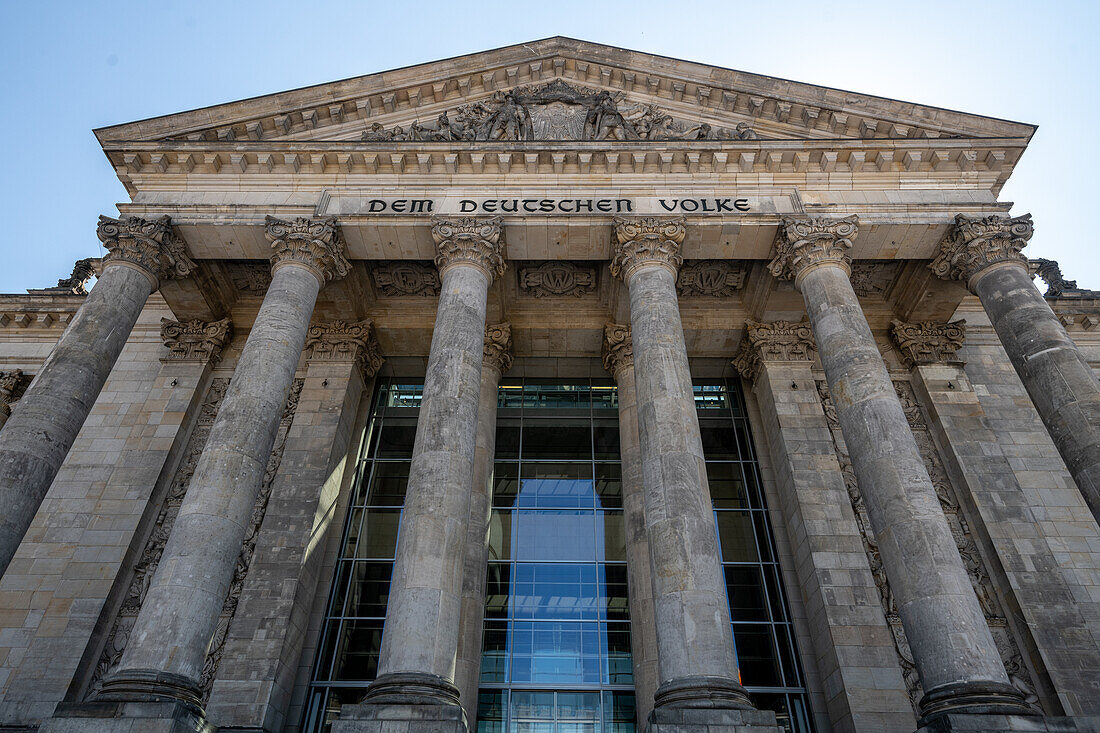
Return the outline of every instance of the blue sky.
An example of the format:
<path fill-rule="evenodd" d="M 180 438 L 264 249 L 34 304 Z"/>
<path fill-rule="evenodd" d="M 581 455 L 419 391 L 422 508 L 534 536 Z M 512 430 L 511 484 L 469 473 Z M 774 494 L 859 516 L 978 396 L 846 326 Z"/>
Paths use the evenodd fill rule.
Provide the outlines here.
<path fill-rule="evenodd" d="M 1092 145 L 1099 117 L 1100 2 L 769 2 L 517 2 L 281 2 L 64 2 L 0 0 L 0 20 L 7 36 L 0 48 L 0 66 L 7 107 L 0 119 L 0 135 L 9 145 L 2 156 L 3 258 L 0 293 L 49 286 L 68 274 L 74 260 L 102 253 L 94 234 L 98 214 L 113 215 L 126 194 L 95 140 L 91 129 L 561 34 L 602 43 L 785 78 L 1037 124 L 1040 129 L 1001 196 L 1016 203 L 1013 214 L 1032 212 L 1037 227 L 1028 256 L 1054 258 L 1081 287 L 1100 289 L 1100 248 L 1094 243 Z"/>

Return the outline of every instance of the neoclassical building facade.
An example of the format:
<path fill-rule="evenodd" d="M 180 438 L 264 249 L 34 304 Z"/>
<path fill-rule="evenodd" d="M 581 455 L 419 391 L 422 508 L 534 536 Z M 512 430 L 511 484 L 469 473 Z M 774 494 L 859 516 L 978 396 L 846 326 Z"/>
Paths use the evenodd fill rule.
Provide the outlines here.
<path fill-rule="evenodd" d="M 558 37 L 95 131 L 130 198 L 95 228 L 106 254 L 80 261 L 58 285 L 0 299 L 0 731 L 104 732 L 484 733 L 1100 731 L 1100 295 L 1063 278 L 1056 262 L 1026 257 L 1034 223 L 998 197 L 1036 128 L 1024 124 L 787 81 Z"/>

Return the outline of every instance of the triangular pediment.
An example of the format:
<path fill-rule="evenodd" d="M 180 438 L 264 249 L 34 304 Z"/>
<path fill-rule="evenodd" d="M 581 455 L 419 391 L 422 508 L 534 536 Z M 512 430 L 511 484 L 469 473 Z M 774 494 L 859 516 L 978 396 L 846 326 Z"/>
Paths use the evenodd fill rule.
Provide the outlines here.
<path fill-rule="evenodd" d="M 97 130 L 100 141 L 315 142 L 319 141 L 456 142 L 491 140 L 678 140 L 948 138 L 1031 138 L 1034 126 L 784 80 L 559 37 Z"/>

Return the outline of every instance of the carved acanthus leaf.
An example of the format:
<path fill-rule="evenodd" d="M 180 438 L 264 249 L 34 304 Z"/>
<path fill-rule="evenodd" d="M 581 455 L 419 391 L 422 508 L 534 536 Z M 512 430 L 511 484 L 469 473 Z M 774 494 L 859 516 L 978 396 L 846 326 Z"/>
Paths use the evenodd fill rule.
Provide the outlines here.
<path fill-rule="evenodd" d="M 633 368 L 634 360 L 632 346 L 632 330 L 630 325 L 607 323 L 604 330 L 603 355 L 603 366 L 617 381 L 620 370 Z"/>
<path fill-rule="evenodd" d="M 216 361 L 220 356 L 221 350 L 231 335 L 231 323 L 229 317 L 213 322 L 207 322 L 196 319 L 182 322 L 161 318 L 161 338 L 170 353 L 161 360 L 165 362 L 195 362 L 204 363 Z"/>
<path fill-rule="evenodd" d="M 487 325 L 485 332 L 483 347 L 483 367 L 495 368 L 498 373 L 503 373 L 510 369 L 513 363 L 512 346 L 512 340 L 509 322 Z"/>
<path fill-rule="evenodd" d="M 729 297 L 743 286 L 746 273 L 744 266 L 725 260 L 698 260 L 685 263 L 678 274 L 677 285 L 678 294 L 682 297 Z"/>
<path fill-rule="evenodd" d="M 6 419 L 10 415 L 11 407 L 21 396 L 30 380 L 26 378 L 21 370 L 0 371 L 0 416 Z"/>
<path fill-rule="evenodd" d="M 353 324 L 340 320 L 311 325 L 308 330 L 305 350 L 310 361 L 324 361 L 353 362 L 362 370 L 365 378 L 372 378 L 378 371 L 384 362 L 373 329 L 373 322 L 368 319 Z"/>
<path fill-rule="evenodd" d="M 541 264 L 519 268 L 518 285 L 520 291 L 538 298 L 554 296 L 571 296 L 580 297 L 596 290 L 596 272 L 594 267 L 566 261 L 548 261 Z"/>
<path fill-rule="evenodd" d="M 186 277 L 194 270 L 195 264 L 189 257 L 184 243 L 172 230 L 169 216 L 163 216 L 151 221 L 135 217 L 125 217 L 115 219 L 100 215 L 96 234 L 109 253 L 102 259 L 104 267 L 113 263 L 125 263 L 142 269 L 157 281 Z"/>
<path fill-rule="evenodd" d="M 626 281 L 634 270 L 646 264 L 657 264 L 677 272 L 684 261 L 679 251 L 686 234 L 686 218 L 681 216 L 669 219 L 650 217 L 627 218 L 619 217 L 614 218 L 614 232 L 612 246 L 614 255 L 610 266 L 611 274 Z"/>
<path fill-rule="evenodd" d="M 413 296 L 438 296 L 441 287 L 438 269 L 429 264 L 415 261 L 405 261 L 403 262 L 391 262 L 375 265 L 372 270 L 373 280 L 381 295 L 390 297 Z"/>
<path fill-rule="evenodd" d="M 993 265 L 1006 262 L 1016 262 L 1027 268 L 1027 259 L 1021 252 L 1035 232 L 1030 214 L 1012 218 L 993 215 L 981 218 L 972 218 L 961 214 L 956 216 L 955 223 L 941 242 L 936 256 L 930 266 L 934 274 L 941 278 L 968 281 L 975 275 Z"/>
<path fill-rule="evenodd" d="M 266 220 L 265 236 L 271 244 L 271 261 L 273 270 L 287 263 L 299 263 L 312 270 L 323 283 L 345 277 L 351 269 L 345 255 L 345 246 L 338 229 L 336 217 L 314 218 L 300 217 L 290 221 L 268 216 Z"/>
<path fill-rule="evenodd" d="M 811 326 L 808 322 L 779 321 L 763 323 L 747 321 L 744 335 L 738 352 L 731 365 L 747 380 L 754 381 L 762 364 L 768 362 L 813 362 L 817 355 L 816 347 Z"/>
<path fill-rule="evenodd" d="M 435 262 L 441 273 L 448 267 L 460 264 L 471 264 L 481 269 L 488 274 L 490 280 L 503 274 L 505 267 L 504 255 L 505 245 L 502 235 L 502 217 L 497 216 L 488 218 L 478 218 L 466 217 L 455 219 L 438 219 L 433 222 L 432 234 L 437 247 Z"/>
<path fill-rule="evenodd" d="M 812 267 L 827 263 L 833 263 L 851 271 L 851 259 L 849 251 L 858 233 L 858 219 L 855 215 L 840 219 L 802 218 L 784 217 L 779 228 L 774 248 L 775 253 L 768 265 L 769 273 L 780 279 L 795 279 Z"/>
<path fill-rule="evenodd" d="M 962 347 L 965 336 L 965 319 L 947 323 L 927 321 L 909 323 L 894 319 L 891 326 L 890 334 L 905 364 L 910 368 L 919 365 L 957 361 L 957 350 Z"/>

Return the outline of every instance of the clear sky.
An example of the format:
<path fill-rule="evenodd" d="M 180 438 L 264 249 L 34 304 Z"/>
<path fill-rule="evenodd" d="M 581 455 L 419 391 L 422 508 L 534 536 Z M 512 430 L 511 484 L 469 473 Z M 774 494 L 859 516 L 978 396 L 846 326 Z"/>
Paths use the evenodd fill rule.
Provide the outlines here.
<path fill-rule="evenodd" d="M 0 134 L 8 146 L 2 156 L 3 266 L 0 270 L 0 293 L 49 286 L 68 275 L 75 259 L 102 254 L 94 233 L 98 214 L 117 215 L 115 204 L 128 198 L 90 130 L 96 128 L 558 35 L 822 85 L 1038 124 L 1040 129 L 1003 192 L 1002 199 L 1016 202 L 1013 214 L 1032 212 L 1037 227 L 1028 256 L 1058 259 L 1066 276 L 1082 287 L 1100 289 L 1100 257 L 1089 200 L 1094 200 L 1096 126 L 1100 117 L 1100 2 L 996 2 L 853 2 L 685 1 L 417 2 L 234 1 L 54 2 L 47 0 L 0 0 L 2 90 L 8 103 L 0 119 Z"/>

